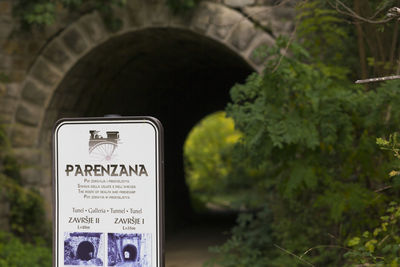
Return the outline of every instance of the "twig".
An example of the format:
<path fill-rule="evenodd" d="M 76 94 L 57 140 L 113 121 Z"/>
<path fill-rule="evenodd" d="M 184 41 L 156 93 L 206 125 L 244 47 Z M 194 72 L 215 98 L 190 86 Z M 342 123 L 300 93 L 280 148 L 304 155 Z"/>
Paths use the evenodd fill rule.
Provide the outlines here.
<path fill-rule="evenodd" d="M 378 244 L 379 247 L 384 241 L 386 241 L 386 240 L 389 236 L 390 235 L 386 235 Z"/>
<path fill-rule="evenodd" d="M 355 81 L 356 84 L 360 84 L 373 82 L 377 82 L 391 80 L 400 79 L 400 75 L 392 75 L 394 76 L 389 76 L 373 78 L 366 79 L 360 80 Z"/>
<path fill-rule="evenodd" d="M 333 239 L 336 239 L 334 240 L 339 241 L 338 238 L 336 238 L 333 234 L 329 233 L 326 234 Z"/>
<path fill-rule="evenodd" d="M 304 252 L 302 256 L 299 257 L 301 258 L 311 251 L 318 248 L 338 248 L 348 250 L 350 251 L 351 249 L 344 247 L 336 245 L 318 245 L 320 246 L 316 246 L 311 248 Z"/>
<path fill-rule="evenodd" d="M 387 189 L 389 189 L 393 187 L 391 186 L 386 186 L 382 188 L 380 188 L 374 191 L 376 193 L 383 191 Z"/>
<path fill-rule="evenodd" d="M 296 258 L 306 264 L 310 266 L 311 266 L 315 267 L 316 266 L 311 263 L 305 260 L 291 252 L 275 244 L 274 245 L 274 246 L 283 251 Z"/>
<path fill-rule="evenodd" d="M 350 8 L 344 4 L 344 3 L 339 0 L 337 0 L 335 1 L 336 5 L 332 5 L 329 1 L 328 3 L 332 6 L 340 13 L 345 15 L 350 16 L 364 22 L 367 22 L 373 24 L 380 24 L 385 23 L 393 19 L 393 17 L 388 17 L 387 19 L 379 20 L 374 20 L 366 18 L 363 17 L 359 15 Z M 341 10 L 339 6 L 339 5 L 343 7 L 345 11 Z"/>
<path fill-rule="evenodd" d="M 293 42 L 297 29 L 297 24 L 296 24 L 294 29 L 290 36 L 290 39 L 288 41 L 284 50 L 281 54 L 279 59 L 277 63 L 272 71 L 273 74 L 276 70 L 277 70 L 281 63 L 284 56 L 286 55 L 291 43 Z"/>

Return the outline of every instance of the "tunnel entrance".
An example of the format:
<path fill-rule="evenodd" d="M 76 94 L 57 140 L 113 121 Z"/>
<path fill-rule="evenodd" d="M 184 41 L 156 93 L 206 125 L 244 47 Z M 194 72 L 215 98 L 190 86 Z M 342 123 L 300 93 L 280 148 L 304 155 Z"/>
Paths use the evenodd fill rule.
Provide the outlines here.
<path fill-rule="evenodd" d="M 137 257 L 137 248 L 133 245 L 126 245 L 123 250 L 123 257 L 124 261 L 136 261 Z"/>
<path fill-rule="evenodd" d="M 157 117 L 164 126 L 165 152 L 166 230 L 177 228 L 191 216 L 192 211 L 187 187 L 185 183 L 183 167 L 183 145 L 186 137 L 192 127 L 204 116 L 218 110 L 223 110 L 229 100 L 229 90 L 235 83 L 244 82 L 246 78 L 253 70 L 248 63 L 228 47 L 210 38 L 188 30 L 171 28 L 149 28 L 117 36 L 94 48 L 79 60 L 65 76 L 54 93 L 45 115 L 41 134 L 43 138 L 42 145 L 46 145 L 47 138 L 56 118 L 69 117 L 96 116 L 101 117 L 106 114 L 135 115 L 147 115 Z"/>
<path fill-rule="evenodd" d="M 83 241 L 78 245 L 77 252 L 77 258 L 84 261 L 88 261 L 92 259 L 93 259 L 94 253 L 94 247 L 92 243 L 88 241 Z"/>

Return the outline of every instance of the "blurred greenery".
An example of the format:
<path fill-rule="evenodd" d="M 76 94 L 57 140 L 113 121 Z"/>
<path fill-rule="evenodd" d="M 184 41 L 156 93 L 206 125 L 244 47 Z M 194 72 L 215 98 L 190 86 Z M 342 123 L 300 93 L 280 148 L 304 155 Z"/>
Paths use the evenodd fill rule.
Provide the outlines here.
<path fill-rule="evenodd" d="M 40 27 L 40 28 L 54 24 L 61 10 L 64 9 L 71 13 L 74 13 L 78 15 L 96 10 L 100 13 L 103 18 L 105 24 L 109 30 L 116 31 L 120 29 L 122 25 L 122 22 L 120 18 L 114 15 L 114 8 L 126 6 L 126 0 L 44 0 L 17 0 L 13 8 L 13 13 L 14 17 L 18 18 L 21 24 L 22 29 L 30 30 L 33 27 Z M 167 0 L 166 3 L 169 8 L 175 13 L 184 13 L 194 8 L 201 0 Z"/>
<path fill-rule="evenodd" d="M 379 223 L 375 226 L 363 232 L 362 235 L 354 236 L 347 241 L 348 251 L 344 256 L 346 259 L 347 266 L 361 265 L 386 266 L 399 266 L 400 262 L 400 230 L 398 226 L 400 217 L 400 205 L 396 201 L 391 201 L 386 207 L 385 214 L 379 217 Z M 381 138 L 377 138 L 377 144 L 384 150 L 392 152 L 395 158 L 400 159 L 400 146 L 398 133 L 395 133 L 390 136 L 388 140 Z M 395 177 L 399 175 L 399 165 L 397 165 L 395 170 L 392 170 L 389 174 L 390 177 Z"/>
<path fill-rule="evenodd" d="M 200 121 L 190 132 L 184 144 L 184 150 L 186 181 L 192 193 L 192 198 L 203 203 L 212 202 L 221 205 L 229 206 L 229 189 L 226 188 L 227 182 L 227 175 L 232 169 L 232 161 L 231 152 L 235 143 L 239 140 L 241 134 L 234 129 L 234 124 L 232 118 L 226 118 L 226 112 L 220 111 L 207 116 Z M 200 202 L 196 206 L 201 207 Z M 224 193 L 224 197 L 220 196 Z"/>
<path fill-rule="evenodd" d="M 167 0 L 167 4 L 174 13 L 183 13 L 188 11 L 194 8 L 200 1 L 201 0 Z"/>
<path fill-rule="evenodd" d="M 52 266 L 52 257 L 51 248 L 47 245 L 39 242 L 33 243 L 25 242 L 16 237 L 9 233 L 1 232 L 0 230 L 0 267 L 48 267 Z"/>
<path fill-rule="evenodd" d="M 70 12 L 79 14 L 91 11 L 96 10 L 101 14 L 105 23 L 109 30 L 114 31 L 118 30 L 122 25 L 121 19 L 115 16 L 114 17 L 113 7 L 121 7 L 126 4 L 126 0 L 64 0 L 18 0 L 13 8 L 13 15 L 20 20 L 22 29 L 30 29 L 33 27 L 42 27 L 54 24 L 56 20 L 60 10 L 64 8 Z"/>
<path fill-rule="evenodd" d="M 10 206 L 8 209 L 9 233 L 0 232 L 0 266 L 14 267 L 37 266 L 51 266 L 51 224 L 47 220 L 43 203 L 43 199 L 37 191 L 33 189 L 23 187 L 20 172 L 20 167 L 14 155 L 5 131 L 4 127 L 0 125 L 0 199 Z"/>

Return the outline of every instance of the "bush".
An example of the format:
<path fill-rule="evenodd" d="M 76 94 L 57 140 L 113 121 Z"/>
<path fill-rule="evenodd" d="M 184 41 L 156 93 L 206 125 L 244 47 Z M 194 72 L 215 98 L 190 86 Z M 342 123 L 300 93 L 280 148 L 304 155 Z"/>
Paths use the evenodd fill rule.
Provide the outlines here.
<path fill-rule="evenodd" d="M 41 242 L 30 243 L 26 243 L 17 238 L 11 234 L 3 232 L 0 232 L 0 267 L 44 267 L 48 267 L 52 266 L 52 253 L 50 248 L 46 246 Z"/>

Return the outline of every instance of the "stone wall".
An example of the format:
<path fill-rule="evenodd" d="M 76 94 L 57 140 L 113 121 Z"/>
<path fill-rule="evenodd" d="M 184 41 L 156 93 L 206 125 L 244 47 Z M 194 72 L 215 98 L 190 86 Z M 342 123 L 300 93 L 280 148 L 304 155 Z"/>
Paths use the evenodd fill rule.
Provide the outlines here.
<path fill-rule="evenodd" d="M 194 10 L 186 14 L 180 15 L 173 14 L 162 0 L 147 1 L 141 0 L 129 0 L 126 7 L 114 10 L 123 22 L 122 28 L 115 32 L 108 31 L 101 18 L 96 12 L 79 16 L 69 14 L 60 7 L 58 19 L 54 25 L 40 29 L 34 29 L 30 32 L 25 32 L 20 29 L 19 23 L 12 15 L 13 0 L 0 0 L 0 71 L 9 77 L 9 82 L 0 85 L 0 122 L 5 124 L 16 156 L 22 167 L 21 171 L 24 185 L 37 188 L 46 199 L 47 211 L 51 211 L 51 129 L 57 119 L 63 116 L 81 116 L 87 114 L 87 110 L 80 110 L 77 106 L 85 108 L 90 105 L 93 95 L 85 94 L 84 81 L 92 78 L 76 76 L 68 79 L 68 87 L 65 82 L 66 76 L 79 66 L 84 66 L 82 62 L 99 47 L 106 47 L 121 36 L 149 29 L 180 29 L 195 35 L 204 36 L 204 42 L 213 42 L 240 58 L 254 70 L 260 71 L 266 58 L 254 57 L 253 51 L 263 45 L 272 45 L 276 37 L 282 34 L 289 35 L 293 29 L 295 13 L 293 7 L 295 1 L 288 1 L 284 4 L 277 5 L 279 1 L 269 0 L 226 0 L 204 1 Z M 7 210 L 0 207 L 0 218 L 5 218 Z M 99 63 L 87 61 L 87 66 Z M 90 67 L 86 67 L 81 71 L 87 73 Z M 123 65 L 123 54 L 118 64 Z M 111 69 L 103 74 L 112 73 Z M 108 54 L 112 51 L 103 50 Z M 94 77 L 99 74 L 93 73 Z"/>

